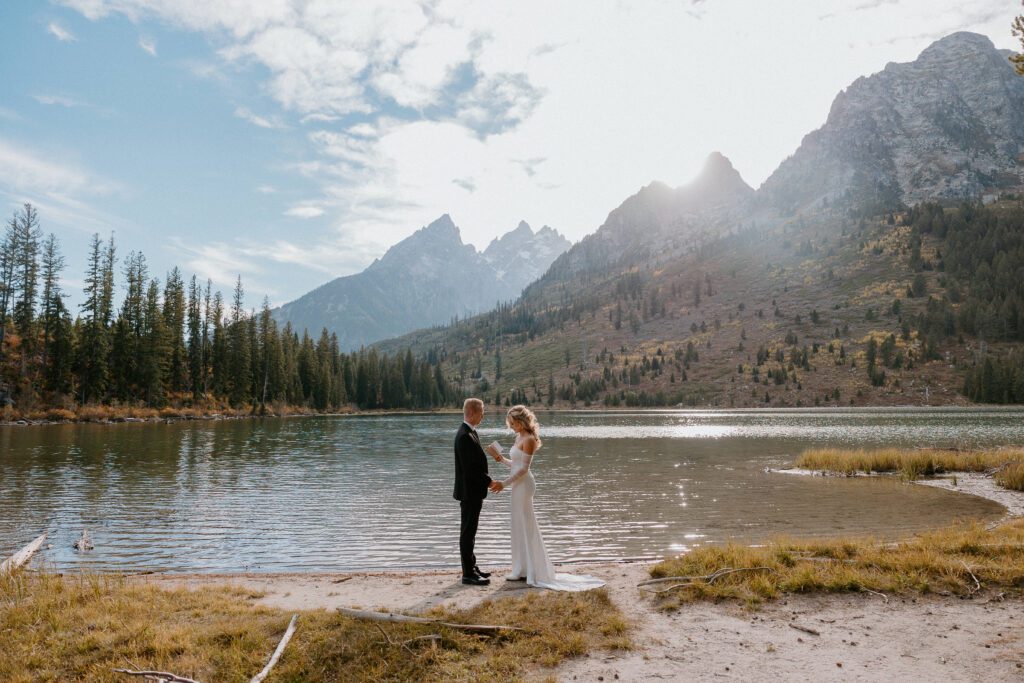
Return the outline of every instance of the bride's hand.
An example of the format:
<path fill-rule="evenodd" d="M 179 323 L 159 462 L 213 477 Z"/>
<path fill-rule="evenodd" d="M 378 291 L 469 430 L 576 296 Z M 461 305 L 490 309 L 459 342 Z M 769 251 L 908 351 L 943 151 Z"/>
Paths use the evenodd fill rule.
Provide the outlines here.
<path fill-rule="evenodd" d="M 496 462 L 501 462 L 501 456 L 499 452 L 495 448 L 492 443 L 492 445 L 488 445 L 487 450 L 488 454 L 489 452 Z"/>

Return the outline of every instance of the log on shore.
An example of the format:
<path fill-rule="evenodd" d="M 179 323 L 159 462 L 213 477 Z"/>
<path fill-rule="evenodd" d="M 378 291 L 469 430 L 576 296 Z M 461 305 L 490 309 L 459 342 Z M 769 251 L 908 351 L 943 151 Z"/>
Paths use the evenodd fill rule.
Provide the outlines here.
<path fill-rule="evenodd" d="M 291 619 L 285 633 L 264 669 L 251 679 L 249 683 L 262 683 L 266 678 L 279 659 L 284 650 L 294 633 L 296 628 L 297 614 L 291 617 Z"/>
<path fill-rule="evenodd" d="M 46 539 L 47 535 L 44 531 L 44 533 L 3 562 L 0 566 L 0 574 L 13 572 L 26 563 L 38 550 Z"/>

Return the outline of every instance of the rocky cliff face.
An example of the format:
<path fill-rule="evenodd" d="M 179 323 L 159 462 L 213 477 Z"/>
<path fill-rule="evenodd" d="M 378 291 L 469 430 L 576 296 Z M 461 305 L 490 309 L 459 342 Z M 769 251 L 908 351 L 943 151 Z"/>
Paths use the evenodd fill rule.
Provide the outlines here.
<path fill-rule="evenodd" d="M 715 151 L 708 157 L 700 174 L 690 183 L 674 188 L 657 181 L 645 186 L 614 209 L 600 227 L 557 259 L 542 280 L 528 290 L 535 293 L 550 282 L 563 280 L 581 272 L 602 270 L 654 258 L 665 258 L 732 230 L 744 221 L 754 191 L 742 178 L 725 156 Z"/>
<path fill-rule="evenodd" d="M 492 308 L 496 302 L 516 299 L 524 286 L 546 270 L 552 261 L 569 246 L 569 242 L 549 227 L 535 233 L 525 223 L 493 242 L 483 254 L 462 241 L 460 231 L 446 214 L 394 246 L 361 273 L 336 279 L 275 310 L 274 317 L 281 324 L 290 321 L 297 332 L 307 328 L 312 335 L 325 328 L 337 334 L 342 349 L 352 349 L 421 328 L 446 323 L 456 316 L 462 317 Z"/>
<path fill-rule="evenodd" d="M 971 198 L 990 190 L 1021 184 L 1022 166 L 1017 159 L 1024 150 L 1024 79 L 1017 76 L 1007 58 L 1009 52 L 997 50 L 987 36 L 961 31 L 934 42 L 913 63 L 889 63 L 882 72 L 858 79 L 835 98 L 825 125 L 805 137 L 797 151 L 785 160 L 757 192 L 766 205 L 786 211 L 841 202 L 869 210 L 900 202 L 914 204 L 927 199 Z"/>
<path fill-rule="evenodd" d="M 504 298 L 515 298 L 528 285 L 542 275 L 557 257 L 571 247 L 571 243 L 555 230 L 548 226 L 543 227 L 535 233 L 526 222 L 520 222 L 517 228 L 492 241 L 482 254 L 483 258 L 494 270 L 502 289 L 515 294 Z"/>

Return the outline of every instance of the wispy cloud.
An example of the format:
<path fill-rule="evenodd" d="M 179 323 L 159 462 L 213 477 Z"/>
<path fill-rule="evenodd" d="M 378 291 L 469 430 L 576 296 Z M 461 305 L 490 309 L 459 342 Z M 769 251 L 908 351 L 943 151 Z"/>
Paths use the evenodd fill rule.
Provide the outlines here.
<path fill-rule="evenodd" d="M 287 216 L 307 219 L 316 218 L 324 215 L 325 211 L 324 209 L 318 206 L 306 205 L 296 205 L 286 210 L 283 214 Z"/>
<path fill-rule="evenodd" d="M 37 205 L 50 221 L 73 229 L 86 231 L 107 230 L 114 225 L 123 225 L 122 221 L 99 210 L 92 203 L 95 199 L 125 191 L 121 185 L 82 168 L 65 163 L 52 161 L 46 154 L 0 139 L 0 194 L 11 204 L 18 205 L 27 201 Z"/>
<path fill-rule="evenodd" d="M 154 57 L 158 56 L 157 55 L 156 43 L 151 37 L 140 36 L 138 43 L 138 46 L 144 51 Z"/>
<path fill-rule="evenodd" d="M 276 188 L 270 185 L 261 185 L 256 187 L 256 191 L 263 194 L 272 194 L 277 192 Z"/>
<path fill-rule="evenodd" d="M 47 26 L 47 31 L 59 41 L 64 42 L 72 42 L 78 39 L 67 29 L 57 22 L 50 22 Z"/>
<path fill-rule="evenodd" d="M 256 291 L 270 295 L 276 294 L 277 289 L 257 280 L 265 271 L 260 265 L 244 256 L 238 244 L 231 244 L 221 241 L 202 243 L 187 242 L 177 237 L 171 237 L 170 247 L 182 255 L 185 269 L 194 273 L 202 280 L 210 279 L 218 288 L 230 291 L 239 276 L 243 278 L 243 285 L 248 292 Z"/>
<path fill-rule="evenodd" d="M 476 184 L 469 178 L 456 178 L 452 180 L 453 184 L 464 189 L 468 192 L 473 193 L 476 189 Z"/>
<path fill-rule="evenodd" d="M 269 118 L 256 114 L 246 107 L 240 106 L 234 112 L 235 116 L 261 128 L 272 129 L 280 129 L 286 127 L 278 118 L 274 117 Z"/>
<path fill-rule="evenodd" d="M 31 97 L 40 104 L 52 106 L 59 106 L 68 108 L 89 107 L 93 107 L 88 103 L 68 96 L 57 94 L 35 94 Z"/>

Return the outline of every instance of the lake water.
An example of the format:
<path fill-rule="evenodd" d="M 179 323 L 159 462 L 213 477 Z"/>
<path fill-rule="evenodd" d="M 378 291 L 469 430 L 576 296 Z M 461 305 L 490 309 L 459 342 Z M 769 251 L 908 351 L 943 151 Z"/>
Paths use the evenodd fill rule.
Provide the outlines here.
<path fill-rule="evenodd" d="M 56 568 L 128 571 L 298 571 L 457 567 L 458 503 L 451 498 L 453 470 L 452 442 L 460 415 L 362 416 L 148 424 L 0 427 L 0 553 L 3 557 L 46 530 L 52 545 L 40 558 Z M 801 537 L 868 532 L 897 536 L 967 518 L 996 519 L 1003 508 L 983 499 L 886 479 L 800 477 L 766 473 L 764 468 L 786 466 L 806 447 L 892 445 L 979 446 L 1024 443 L 1024 412 L 1017 410 L 850 410 L 696 411 L 539 413 L 545 445 L 533 463 L 538 485 L 536 504 L 549 550 L 556 561 L 659 557 L 701 545 L 732 540 L 753 543 L 781 534 Z M 507 494 L 490 495 L 484 505 L 477 553 L 483 567 L 509 561 Z M 491 412 L 479 430 L 485 443 L 497 438 L 510 447 L 511 437 Z M 89 528 L 96 549 L 81 555 L 71 547 L 83 528 Z M 491 471 L 508 471 L 490 460 Z"/>

